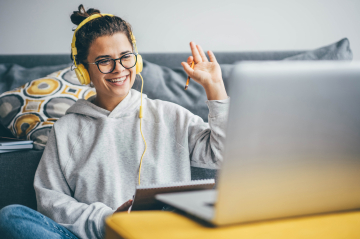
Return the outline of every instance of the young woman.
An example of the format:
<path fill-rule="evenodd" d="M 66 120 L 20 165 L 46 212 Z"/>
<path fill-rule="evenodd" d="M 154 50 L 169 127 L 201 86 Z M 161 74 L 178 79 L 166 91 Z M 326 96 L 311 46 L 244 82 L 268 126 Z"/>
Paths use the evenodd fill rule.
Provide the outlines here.
<path fill-rule="evenodd" d="M 208 51 L 209 61 L 200 46 L 190 42 L 192 54 L 182 65 L 185 71 L 190 77 L 203 86 L 207 94 L 209 111 L 209 123 L 204 123 L 202 119 L 183 108 L 173 103 L 149 99 L 132 88 L 135 80 L 137 58 L 132 41 L 131 26 L 119 17 L 106 15 L 102 15 L 89 21 L 76 31 L 76 63 L 84 66 L 88 72 L 90 79 L 98 94 L 87 100 L 79 100 L 67 111 L 66 115 L 57 121 L 48 137 L 48 141 L 36 173 L 34 183 L 37 199 L 37 212 L 22 206 L 9 206 L 0 211 L 0 234 L 13 238 L 103 238 L 105 218 L 117 212 L 128 209 L 138 181 L 139 167 L 145 147 L 142 135 L 146 138 L 147 150 L 142 162 L 140 184 L 166 183 L 191 180 L 190 166 L 213 168 L 218 168 L 222 160 L 223 146 L 229 101 L 222 79 L 220 67 L 211 51 Z M 78 25 L 90 16 L 101 12 L 92 8 L 87 11 L 80 4 L 79 11 L 74 12 L 71 17 L 72 22 Z M 143 105 L 142 132 L 140 132 L 139 105 Z M 189 66 L 194 61 L 194 70 Z"/>

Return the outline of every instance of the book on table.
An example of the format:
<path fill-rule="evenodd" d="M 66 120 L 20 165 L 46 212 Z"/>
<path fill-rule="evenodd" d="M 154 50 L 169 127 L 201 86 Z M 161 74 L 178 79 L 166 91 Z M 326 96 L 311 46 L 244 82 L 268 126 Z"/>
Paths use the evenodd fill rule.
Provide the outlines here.
<path fill-rule="evenodd" d="M 180 182 L 165 184 L 137 185 L 135 193 L 132 206 L 130 210 L 160 210 L 163 208 L 163 204 L 155 199 L 155 195 L 158 194 L 178 192 L 192 191 L 199 190 L 213 189 L 215 185 L 215 179 L 207 179 L 205 180 L 196 180 L 184 182 Z"/>
<path fill-rule="evenodd" d="M 33 147 L 33 141 L 29 140 L 24 140 L 13 138 L 4 137 L 0 137 L 0 153 L 5 153 L 10 152 L 27 149 L 32 149 Z"/>

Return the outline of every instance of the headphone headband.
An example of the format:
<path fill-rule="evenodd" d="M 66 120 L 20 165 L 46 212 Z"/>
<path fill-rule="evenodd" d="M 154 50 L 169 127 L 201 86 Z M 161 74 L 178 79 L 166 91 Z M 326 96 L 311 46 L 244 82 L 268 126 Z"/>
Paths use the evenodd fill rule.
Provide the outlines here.
<path fill-rule="evenodd" d="M 88 22 L 94 19 L 105 16 L 109 16 L 113 17 L 115 15 L 109 14 L 96 13 L 98 14 L 94 14 L 88 17 L 81 22 L 75 30 L 75 32 L 73 33 L 75 33 L 84 25 Z"/>
<path fill-rule="evenodd" d="M 77 66 L 76 60 L 75 57 L 77 54 L 77 49 L 75 45 L 76 39 L 76 32 L 84 25 L 88 22 L 94 19 L 105 16 L 115 16 L 111 14 L 93 14 L 82 21 L 77 27 L 74 32 L 72 41 L 71 46 L 72 53 L 74 61 L 75 66 Z"/>

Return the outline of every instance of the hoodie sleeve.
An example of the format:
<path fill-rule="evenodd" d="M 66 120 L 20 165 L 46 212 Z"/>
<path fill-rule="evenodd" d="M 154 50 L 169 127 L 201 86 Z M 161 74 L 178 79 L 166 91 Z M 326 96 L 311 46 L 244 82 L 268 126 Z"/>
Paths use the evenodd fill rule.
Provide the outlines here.
<path fill-rule="evenodd" d="M 37 201 L 37 210 L 41 213 L 52 219 L 56 222 L 62 225 L 71 231 L 77 236 L 81 238 L 104 238 L 105 222 L 105 218 L 115 212 L 111 208 L 102 203 L 98 202 L 88 204 L 79 202 L 74 198 L 72 197 L 73 193 L 64 175 L 58 150 L 55 129 L 53 128 L 49 134 L 47 144 L 35 175 L 34 185 Z"/>
<path fill-rule="evenodd" d="M 202 119 L 194 114 L 190 120 L 188 126 L 189 151 L 191 160 L 191 166 L 198 167 L 216 169 L 220 167 L 223 157 L 226 129 L 230 99 L 228 98 L 224 100 L 210 100 L 206 102 L 209 108 L 208 123 L 204 123 Z"/>

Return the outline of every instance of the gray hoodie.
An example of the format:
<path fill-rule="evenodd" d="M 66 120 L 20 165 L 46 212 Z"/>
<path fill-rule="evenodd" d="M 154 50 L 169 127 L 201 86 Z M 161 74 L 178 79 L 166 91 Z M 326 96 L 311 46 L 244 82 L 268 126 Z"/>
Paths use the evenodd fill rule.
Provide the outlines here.
<path fill-rule="evenodd" d="M 105 218 L 113 214 L 116 209 L 134 195 L 136 185 L 138 181 L 139 163 L 145 146 L 139 128 L 140 121 L 138 117 L 140 102 L 140 92 L 131 89 L 125 99 L 111 112 L 92 104 L 93 97 L 87 100 L 78 100 L 55 124 L 48 138 L 47 144 L 36 172 L 34 183 L 36 194 L 38 211 L 64 226 L 81 238 L 104 238 Z M 181 106 L 172 103 L 159 100 L 152 100 L 143 95 L 143 111 L 142 130 L 147 143 L 147 150 L 143 160 L 141 172 L 141 185 L 156 184 L 191 180 L 190 166 L 216 169 L 220 166 L 224 147 L 225 130 L 230 99 L 215 101 L 206 101 L 209 108 L 209 123 L 205 123 L 202 119 Z"/>

